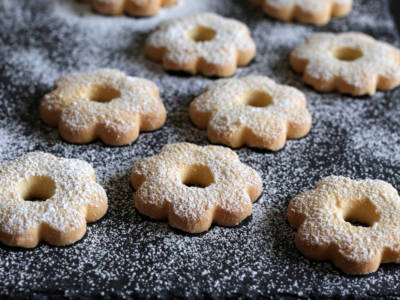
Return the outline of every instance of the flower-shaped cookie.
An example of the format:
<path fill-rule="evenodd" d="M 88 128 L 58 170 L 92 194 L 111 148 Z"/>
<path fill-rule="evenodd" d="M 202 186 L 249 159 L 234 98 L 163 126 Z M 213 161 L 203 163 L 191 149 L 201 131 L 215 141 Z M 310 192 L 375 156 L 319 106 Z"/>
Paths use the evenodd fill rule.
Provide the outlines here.
<path fill-rule="evenodd" d="M 60 134 L 65 140 L 75 143 L 88 143 L 99 138 L 106 144 L 116 146 L 129 144 L 138 138 L 139 131 L 148 131 L 158 129 L 165 123 L 166 111 L 160 99 L 158 90 L 155 84 L 147 80 L 128 76 L 117 70 L 101 69 L 88 73 L 73 73 L 65 76 L 56 81 L 54 90 L 45 96 L 40 103 L 40 115 L 44 122 L 51 126 L 58 126 Z"/>
<path fill-rule="evenodd" d="M 89 164 L 81 160 L 58 158 L 46 153 L 38 152 L 33 152 L 20 157 L 13 161 L 2 164 L 0 170 L 0 242 L 10 246 L 17 246 L 29 248 L 34 247 L 42 240 L 54 245 L 65 245 L 73 243 L 82 238 L 86 231 L 86 222 L 92 222 L 101 218 L 107 210 L 107 197 L 102 187 L 96 183 L 94 170 Z"/>
<path fill-rule="evenodd" d="M 313 189 L 297 196 L 290 202 L 288 210 L 288 218 L 291 225 L 298 229 L 295 240 L 297 248 L 307 257 L 319 260 L 332 260 L 334 264 L 345 272 L 351 274 L 364 274 L 376 271 L 381 263 L 390 262 L 400 263 L 400 199 L 396 190 L 388 183 L 378 180 L 366 180 L 356 181 L 340 176 L 329 176 L 320 181 Z"/>
<path fill-rule="evenodd" d="M 135 164 L 132 169 L 131 180 L 132 184 L 136 190 L 135 205 L 138 211 L 154 219 L 168 219 L 170 226 L 192 233 L 207 231 L 213 222 L 225 226 L 232 226 L 240 222 L 252 213 L 252 203 L 260 196 L 262 189 L 261 179 L 255 170 L 241 163 L 237 155 L 229 149 L 219 146 L 206 146 L 202 147 L 187 143 L 179 143 L 164 146 L 159 154 L 145 159 Z"/>
<path fill-rule="evenodd" d="M 303 78 L 305 82 L 313 86 L 317 91 L 328 92 L 336 90 L 342 93 L 348 93 L 354 95 L 374 94 L 376 89 L 385 90 L 392 89 L 400 84 L 400 51 L 396 48 L 386 43 L 377 41 L 370 36 L 360 33 L 351 32 L 342 34 L 326 33 L 316 34 L 309 38 L 305 44 L 297 48 L 291 53 L 290 60 L 291 66 L 296 72 L 303 73 Z"/>
<path fill-rule="evenodd" d="M 296 20 L 303 23 L 309 23 L 317 25 L 323 25 L 329 22 L 332 17 L 341 17 L 346 15 L 352 10 L 352 0 L 252 0 L 254 5 L 261 6 L 263 11 L 268 15 L 284 21 Z"/>
<path fill-rule="evenodd" d="M 91 4 L 93 10 L 99 13 L 109 15 L 120 15 L 125 13 L 132 16 L 150 16 L 154 15 L 158 13 L 161 7 L 171 6 L 177 3 L 178 0 L 79 0 Z"/>
<path fill-rule="evenodd" d="M 243 66 L 248 64 L 253 58 L 256 52 L 255 44 L 252 39 L 248 27 L 244 24 L 235 20 L 222 17 L 212 13 L 203 13 L 169 21 L 163 24 L 153 33 L 149 37 L 146 44 L 146 52 L 148 57 L 152 60 L 163 63 L 164 69 L 169 70 L 184 71 L 193 74 L 200 73 L 206 76 L 217 76 L 224 77 L 229 76 L 235 73 L 237 66 Z"/>
<path fill-rule="evenodd" d="M 309 132 L 311 125 L 311 117 L 306 107 L 306 100 L 304 94 L 294 88 L 277 84 L 267 77 L 257 76 L 249 76 L 239 79 L 222 79 L 210 84 L 204 93 L 198 97 L 191 103 L 189 112 L 192 120 L 199 128 L 208 130 L 208 137 L 214 143 L 221 143 L 235 148 L 245 145 L 273 150 L 277 150 L 284 147 L 287 138 L 294 139 L 303 137 Z"/>

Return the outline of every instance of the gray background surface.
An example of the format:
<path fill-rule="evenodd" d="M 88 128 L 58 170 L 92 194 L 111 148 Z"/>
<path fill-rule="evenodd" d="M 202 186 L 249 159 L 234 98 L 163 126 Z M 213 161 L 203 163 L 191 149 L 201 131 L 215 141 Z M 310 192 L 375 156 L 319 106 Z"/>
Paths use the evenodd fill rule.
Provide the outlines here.
<path fill-rule="evenodd" d="M 361 31 L 400 47 L 400 41 L 388 9 L 388 1 L 356 0 L 352 13 L 346 18 L 334 20 L 323 28 L 275 21 L 265 16 L 245 0 L 181 0 L 178 6 L 163 10 L 158 16 L 150 18 L 106 17 L 93 14 L 87 5 L 78 4 L 71 0 L 3 0 L 0 4 L 0 161 L 7 161 L 30 151 L 46 151 L 63 157 L 84 159 L 94 166 L 100 183 L 105 187 L 109 198 L 109 211 L 101 221 L 90 225 L 84 239 L 70 247 L 53 247 L 43 243 L 32 251 L 0 247 L 0 295 L 12 295 L 121 296 L 238 296 L 280 295 L 284 296 L 337 295 L 399 295 L 400 267 L 393 264 L 385 264 L 376 273 L 366 276 L 346 276 L 328 262 L 311 261 L 301 255 L 294 246 L 294 231 L 287 222 L 286 209 L 292 196 L 311 187 L 322 177 L 333 174 L 361 178 L 377 178 L 385 180 L 400 189 L 400 89 L 388 92 L 379 92 L 371 97 L 352 98 L 334 93 L 320 95 L 302 83 L 301 77 L 289 69 L 288 56 L 291 50 L 316 31 Z M 196 128 L 188 118 L 188 105 L 212 79 L 165 73 L 160 65 L 149 61 L 144 57 L 143 48 L 146 37 L 160 21 L 201 11 L 211 11 L 243 21 L 249 26 L 257 46 L 258 54 L 250 66 L 238 70 L 237 77 L 252 74 L 266 75 L 281 83 L 292 85 L 305 92 L 313 119 L 313 128 L 307 137 L 297 141 L 289 141 L 284 149 L 276 153 L 243 147 L 236 151 L 243 162 L 258 170 L 264 182 L 263 196 L 253 205 L 254 214 L 235 228 L 212 227 L 206 234 L 188 235 L 170 228 L 165 222 L 155 222 L 135 212 L 133 201 L 134 191 L 128 182 L 132 163 L 157 152 L 167 143 L 185 141 L 208 145 L 206 133 Z M 100 67 L 118 68 L 131 75 L 151 79 L 159 86 L 168 114 L 167 124 L 156 132 L 142 134 L 131 146 L 111 148 L 99 142 L 86 145 L 72 145 L 61 140 L 56 129 L 50 128 L 40 121 L 38 110 L 40 98 L 50 90 L 55 79 L 68 72 L 93 70 Z"/>

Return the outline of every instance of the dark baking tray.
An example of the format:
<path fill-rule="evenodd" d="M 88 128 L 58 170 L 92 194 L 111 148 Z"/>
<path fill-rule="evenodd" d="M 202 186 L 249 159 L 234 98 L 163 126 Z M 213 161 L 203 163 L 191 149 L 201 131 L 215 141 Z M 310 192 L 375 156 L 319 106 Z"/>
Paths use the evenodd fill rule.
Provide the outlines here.
<path fill-rule="evenodd" d="M 322 177 L 332 174 L 361 178 L 382 178 L 400 189 L 400 89 L 378 93 L 371 97 L 354 98 L 333 93 L 319 94 L 303 84 L 300 76 L 291 71 L 287 59 L 292 48 L 303 42 L 306 37 L 317 31 L 362 31 L 400 47 L 400 41 L 390 11 L 399 22 L 400 3 L 396 0 L 390 4 L 385 0 L 356 0 L 353 12 L 347 18 L 337 19 L 322 27 L 278 22 L 269 18 L 243 0 L 182 0 L 179 6 L 163 11 L 158 17 L 139 19 L 122 17 L 114 18 L 93 15 L 85 5 L 68 0 L 3 0 L 0 4 L 0 161 L 6 161 L 30 151 L 45 151 L 61 156 L 85 159 L 95 167 L 99 182 L 106 188 L 110 205 L 107 215 L 97 223 L 89 225 L 85 238 L 70 247 L 54 247 L 44 244 L 30 250 L 0 247 L 0 297 L 56 298 L 61 297 L 79 298 L 94 297 L 115 298 L 240 297 L 357 297 L 400 297 L 400 266 L 386 263 L 375 273 L 365 276 L 347 276 L 328 262 L 310 261 L 299 253 L 293 243 L 294 233 L 286 219 L 286 207 L 292 196 L 309 188 Z M 129 186 L 129 171 L 133 162 L 158 152 L 164 144 L 180 141 L 208 144 L 205 132 L 195 128 L 188 118 L 188 104 L 212 79 L 167 73 L 157 64 L 147 61 L 143 54 L 143 44 L 147 35 L 162 19 L 208 9 L 244 21 L 249 25 L 258 47 L 258 56 L 248 67 L 239 69 L 237 76 L 258 73 L 297 87 L 306 94 L 313 119 L 313 128 L 307 137 L 298 141 L 289 141 L 284 149 L 276 153 L 246 148 L 236 150 L 243 162 L 258 170 L 264 181 L 264 194 L 253 206 L 254 214 L 235 228 L 212 227 L 209 232 L 199 235 L 188 235 L 170 228 L 165 222 L 154 222 L 137 213 L 133 205 L 134 190 Z M 38 105 L 41 97 L 50 90 L 54 80 L 63 73 L 88 70 L 99 67 L 119 68 L 130 74 L 152 79 L 159 87 L 168 112 L 167 125 L 155 132 L 142 134 L 132 146 L 111 148 L 98 142 L 87 145 L 72 145 L 61 140 L 55 129 L 49 128 L 39 120 Z"/>

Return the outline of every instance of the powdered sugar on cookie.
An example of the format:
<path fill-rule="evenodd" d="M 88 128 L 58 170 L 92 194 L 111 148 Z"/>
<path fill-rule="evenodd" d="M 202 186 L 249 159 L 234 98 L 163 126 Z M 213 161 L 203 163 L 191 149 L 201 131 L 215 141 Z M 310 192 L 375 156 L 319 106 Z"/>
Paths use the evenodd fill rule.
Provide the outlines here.
<path fill-rule="evenodd" d="M 294 88 L 277 84 L 267 77 L 259 76 L 250 76 L 239 79 L 220 80 L 209 85 L 204 93 L 191 102 L 190 111 L 191 120 L 199 127 L 208 129 L 208 135 L 212 142 L 222 143 L 234 147 L 239 147 L 245 144 L 250 146 L 278 150 L 284 146 L 287 138 L 300 138 L 307 134 L 311 126 L 311 117 L 306 107 L 306 100 L 304 94 Z"/>
<path fill-rule="evenodd" d="M 34 247 L 41 239 L 57 245 L 69 244 L 81 238 L 86 230 L 86 221 L 95 221 L 103 216 L 107 208 L 107 197 L 102 187 L 95 182 L 95 172 L 89 164 L 80 160 L 57 158 L 49 154 L 38 152 L 34 152 L 23 156 L 13 161 L 2 164 L 0 172 L 0 238 L 3 243 L 14 246 Z M 30 201 L 30 198 L 45 198 L 44 201 Z"/>
<path fill-rule="evenodd" d="M 305 44 L 295 49 L 291 54 L 291 65 L 294 70 L 304 74 L 303 77 L 305 82 L 312 85 L 316 90 L 326 92 L 337 90 L 343 93 L 349 93 L 353 95 L 374 94 L 376 89 L 387 90 L 391 89 L 400 84 L 400 51 L 396 48 L 386 43 L 377 41 L 367 35 L 360 33 L 351 32 L 342 34 L 326 33 L 316 34 L 309 38 Z"/>
<path fill-rule="evenodd" d="M 288 209 L 288 215 L 291 225 L 298 229 L 296 237 L 296 245 L 302 253 L 311 258 L 320 259 L 330 259 L 346 273 L 355 274 L 363 274 L 373 272 L 377 270 L 381 262 L 400 262 L 400 201 L 397 191 L 388 183 L 378 180 L 368 180 L 356 181 L 340 176 L 330 176 L 319 182 L 314 189 L 297 196 L 291 202 Z M 349 222 L 361 222 L 364 226 L 354 225 Z"/>
<path fill-rule="evenodd" d="M 92 7 L 96 12 L 109 15 L 120 15 L 125 13 L 132 16 L 152 16 L 158 13 L 161 7 L 171 6 L 175 4 L 179 0 L 79 0 L 81 1 L 90 3 Z"/>
<path fill-rule="evenodd" d="M 314 12 L 318 12 L 324 10 L 327 5 L 350 5 L 352 4 L 352 0 L 264 0 L 265 2 L 271 6 L 278 8 L 286 7 L 291 6 L 296 6 L 300 8 L 305 11 Z"/>
<path fill-rule="evenodd" d="M 255 44 L 251 38 L 249 30 L 245 24 L 235 20 L 222 17 L 212 13 L 203 13 L 169 21 L 163 24 L 148 38 L 146 49 L 147 54 L 150 59 L 158 61 L 163 61 L 164 68 L 174 70 L 181 70 L 194 74 L 198 72 L 210 76 L 229 76 L 236 72 L 236 66 L 246 65 L 254 57 L 256 49 Z"/>
<path fill-rule="evenodd" d="M 58 126 L 62 137 L 70 142 L 84 143 L 89 142 L 99 137 L 106 143 L 112 145 L 121 145 L 128 144 L 136 139 L 140 130 L 155 130 L 164 124 L 166 116 L 166 111 L 160 99 L 157 87 L 150 81 L 140 78 L 130 77 L 117 70 L 102 69 L 87 73 L 74 73 L 67 75 L 56 81 L 55 90 L 44 96 L 40 106 L 42 119 L 51 126 Z"/>
<path fill-rule="evenodd" d="M 396 295 L 400 279 L 399 266 L 392 264 L 385 265 L 369 276 L 344 276 L 332 264 L 315 262 L 303 257 L 293 244 L 294 231 L 287 222 L 286 210 L 290 197 L 311 187 L 310 183 L 328 174 L 344 174 L 352 178 L 377 177 L 389 181 L 399 189 L 400 140 L 399 136 L 400 104 L 397 89 L 386 93 L 378 92 L 368 101 L 335 94 L 320 94 L 306 87 L 288 64 L 289 51 L 319 30 L 315 27 L 281 22 L 271 22 L 246 1 L 230 0 L 184 0 L 170 9 L 163 9 L 153 18 L 107 17 L 93 13 L 88 6 L 74 1 L 57 0 L 19 1 L 4 0 L 0 30 L 4 39 L 13 42 L 0 47 L 4 64 L 1 72 L 0 95 L 4 104 L 0 110 L 0 158 L 5 162 L 30 151 L 44 151 L 70 158 L 76 157 L 89 162 L 95 168 L 98 181 L 106 188 L 110 207 L 105 218 L 88 226 L 87 236 L 72 247 L 53 247 L 45 245 L 29 251 L 11 251 L 7 248 L 0 249 L 1 295 L 26 297 L 38 291 L 54 291 L 65 297 L 113 295 L 123 298 L 141 296 L 174 295 L 188 298 L 212 296 L 216 298 L 231 297 L 272 297 L 278 293 L 298 297 L 311 298 L 321 293 L 329 297 L 355 295 L 362 297 L 385 294 Z M 132 205 L 133 189 L 127 184 L 133 162 L 157 153 L 164 144 L 185 141 L 204 145 L 208 144 L 207 133 L 192 124 L 188 115 L 189 104 L 213 79 L 172 75 L 144 57 L 143 45 L 146 37 L 162 21 L 202 11 L 212 11 L 225 16 L 233 16 L 249 25 L 261 56 L 247 67 L 238 69 L 237 75 L 265 74 L 280 83 L 295 86 L 306 95 L 309 110 L 315 121 L 308 137 L 295 141 L 288 141 L 284 151 L 274 152 L 242 148 L 235 151 L 242 162 L 257 170 L 265 184 L 262 197 L 253 205 L 252 215 L 234 228 L 214 226 L 204 234 L 193 236 L 170 229 L 166 222 L 154 222 L 140 215 Z M 38 119 L 38 98 L 51 89 L 55 79 L 69 72 L 93 70 L 100 67 L 111 67 L 119 69 L 130 75 L 150 79 L 158 85 L 169 118 L 162 130 L 143 134 L 129 147 L 106 147 L 100 142 L 78 145 L 60 141 L 57 130 L 48 127 Z M 388 1 L 356 0 L 351 17 L 331 22 L 326 29 L 335 32 L 358 29 L 399 45 L 395 26 L 388 9 Z M 268 59 L 261 59 L 262 53 L 268 53 Z"/>
<path fill-rule="evenodd" d="M 289 21 L 294 19 L 304 23 L 311 23 L 317 25 L 322 25 L 328 23 L 331 17 L 341 17 L 347 15 L 350 11 L 352 7 L 352 0 L 251 0 L 256 5 L 261 6 L 265 13 L 271 16 L 282 20 Z"/>
<path fill-rule="evenodd" d="M 187 143 L 179 143 L 164 146 L 159 155 L 153 156 L 135 164 L 132 170 L 132 184 L 137 190 L 135 197 L 135 206 L 142 213 L 156 219 L 168 219 L 171 226 L 193 233 L 205 231 L 215 222 L 221 225 L 230 226 L 235 225 L 251 214 L 252 208 L 250 204 L 260 196 L 262 188 L 261 179 L 256 171 L 242 164 L 234 152 L 226 148 L 218 146 L 210 146 L 202 147 Z"/>

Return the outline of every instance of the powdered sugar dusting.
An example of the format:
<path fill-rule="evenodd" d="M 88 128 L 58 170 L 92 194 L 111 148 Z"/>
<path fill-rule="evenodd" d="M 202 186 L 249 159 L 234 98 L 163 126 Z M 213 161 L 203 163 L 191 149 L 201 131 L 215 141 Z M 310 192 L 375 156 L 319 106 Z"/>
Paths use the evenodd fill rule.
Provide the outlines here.
<path fill-rule="evenodd" d="M 340 78 L 351 86 L 355 86 L 361 93 L 365 93 L 370 85 L 380 88 L 380 79 L 388 80 L 400 83 L 400 51 L 389 45 L 375 40 L 368 36 L 360 33 L 344 33 L 340 34 L 324 33 L 319 33 L 309 38 L 306 44 L 298 47 L 293 51 L 292 56 L 301 59 L 306 60 L 308 63 L 304 71 L 308 76 L 320 80 L 324 84 L 333 80 Z M 342 48 L 353 49 L 359 52 L 361 56 L 353 61 L 342 60 L 337 58 L 333 53 L 336 49 L 344 49 Z"/>
<path fill-rule="evenodd" d="M 151 81 L 140 78 L 129 77 L 117 70 L 105 69 L 101 69 L 88 73 L 75 73 L 69 74 L 57 80 L 55 90 L 48 94 L 46 94 L 41 102 L 41 107 L 46 110 L 46 114 L 60 116 L 58 122 L 67 126 L 72 130 L 86 129 L 91 126 L 102 125 L 106 128 L 113 128 L 118 134 L 126 132 L 133 128 L 140 128 L 140 119 L 151 118 L 150 114 L 154 114 L 154 118 L 164 119 L 165 109 L 159 97 L 157 87 Z M 98 88 L 100 86 L 115 90 L 119 93 L 116 97 L 105 103 L 94 101 L 90 98 L 91 90 Z"/>
<path fill-rule="evenodd" d="M 95 207 L 107 200 L 104 190 L 93 180 L 95 176 L 93 169 L 87 162 L 77 160 L 58 158 L 46 153 L 37 152 L 28 154 L 13 161 L 2 164 L 0 174 L 0 187 L 2 192 L 0 196 L 0 227 L 2 231 L 11 234 L 18 234 L 23 233 L 43 223 L 48 225 L 57 230 L 68 233 L 81 227 L 86 218 L 85 211 L 81 212 L 81 208 L 90 206 Z M 25 201 L 18 192 L 20 184 L 28 184 L 32 177 L 48 177 L 55 185 L 55 193 L 45 201 Z"/>
<path fill-rule="evenodd" d="M 250 187 L 261 189 L 261 179 L 255 171 L 241 163 L 238 158 L 230 149 L 221 147 L 199 147 L 193 144 L 185 143 L 176 143 L 163 148 L 158 156 L 153 156 L 134 165 L 132 172 L 135 176 L 144 177 L 144 181 L 139 187 L 135 197 L 140 199 L 161 209 L 165 208 L 168 215 L 173 213 L 186 221 L 185 223 L 194 224 L 205 219 L 207 211 L 219 208 L 224 210 L 223 214 L 239 214 L 247 209 L 253 200 L 247 192 Z M 207 167 L 213 180 L 209 186 L 202 188 L 189 188 L 182 183 L 181 173 L 189 168 L 195 168 L 195 166 Z"/>
<path fill-rule="evenodd" d="M 301 135 L 308 131 L 311 123 L 311 118 L 306 108 L 306 100 L 304 95 L 298 90 L 292 87 L 279 85 L 267 77 L 257 76 L 249 76 L 239 79 L 220 80 L 210 84 L 205 92 L 194 100 L 191 105 L 191 111 L 195 113 L 205 115 L 207 119 L 202 121 L 210 128 L 220 135 L 230 138 L 239 131 L 245 129 L 251 130 L 254 135 L 266 141 L 270 141 L 282 138 L 285 140 L 291 127 L 298 127 L 305 128 Z M 248 97 L 255 97 L 251 95 L 259 95 L 257 100 L 265 103 L 256 103 L 259 107 L 253 106 L 249 103 L 246 103 Z M 296 138 L 302 137 L 298 135 Z"/>
<path fill-rule="evenodd" d="M 352 4 L 352 0 L 264 0 L 267 4 L 271 6 L 276 8 L 289 7 L 294 7 L 296 6 L 301 8 L 301 10 L 308 12 L 319 12 L 324 11 L 325 8 L 329 5 L 350 5 Z"/>
<path fill-rule="evenodd" d="M 330 263 L 312 261 L 302 256 L 293 243 L 295 232 L 288 224 L 286 210 L 292 196 L 309 189 L 322 178 L 331 174 L 344 175 L 355 179 L 374 178 L 385 180 L 400 190 L 399 156 L 400 91 L 380 92 L 371 97 L 352 98 L 336 94 L 320 94 L 307 87 L 290 68 L 287 58 L 293 48 L 304 43 L 305 39 L 320 30 L 337 32 L 354 31 L 366 32 L 375 38 L 399 46 L 400 42 L 387 7 L 388 1 L 359 0 L 354 2 L 354 8 L 348 17 L 333 20 L 323 29 L 298 24 L 275 21 L 265 17 L 259 10 L 243 0 L 183 0 L 174 7 L 162 9 L 158 15 L 150 18 L 106 17 L 91 12 L 89 6 L 68 0 L 3 0 L 0 10 L 0 37 L 8 44 L 0 46 L 0 130 L 0 158 L 3 163 L 31 151 L 47 151 L 57 156 L 85 160 L 95 168 L 98 181 L 106 190 L 109 200 L 109 211 L 99 222 L 88 225 L 87 235 L 79 242 L 70 247 L 54 247 L 44 244 L 30 251 L 20 251 L 4 247 L 0 249 L 0 295 L 51 295 L 122 297 L 168 295 L 192 297 L 198 296 L 231 297 L 242 295 L 249 297 L 282 295 L 310 297 L 350 295 L 367 296 L 384 294 L 398 296 L 400 278 L 398 265 L 385 264 L 374 274 L 361 277 L 347 277 Z M 294 86 L 306 95 L 309 110 L 313 118 L 313 126 L 308 136 L 296 141 L 288 141 L 284 149 L 275 153 L 245 148 L 235 150 L 243 163 L 257 170 L 263 181 L 263 196 L 253 204 L 253 215 L 234 228 L 215 226 L 203 235 L 185 235 L 170 228 L 166 222 L 157 222 L 141 216 L 133 206 L 134 191 L 128 182 L 133 163 L 158 153 L 165 144 L 186 141 L 202 145 L 209 144 L 206 132 L 197 128 L 191 123 L 188 113 L 189 104 L 213 80 L 206 78 L 165 73 L 161 65 L 144 58 L 143 47 L 146 39 L 161 21 L 204 11 L 210 11 L 247 23 L 257 46 L 258 54 L 249 66 L 238 69 L 237 77 L 258 74 L 268 76 L 277 82 Z M 41 97 L 52 90 L 53 81 L 66 73 L 93 70 L 104 67 L 120 69 L 130 76 L 148 78 L 159 87 L 168 116 L 165 126 L 158 131 L 141 134 L 136 142 L 127 147 L 107 147 L 100 142 L 83 145 L 74 145 L 60 140 L 57 130 L 41 123 L 38 110 Z M 35 68 L 28 67 L 33 61 L 38 61 Z"/>
<path fill-rule="evenodd" d="M 389 250 L 391 254 L 389 260 L 392 262 L 400 262 L 400 233 L 394 229 L 399 227 L 400 213 L 400 200 L 397 192 L 392 186 L 381 180 L 370 180 L 354 181 L 348 178 L 339 176 L 330 176 L 320 181 L 314 189 L 303 193 L 295 197 L 291 202 L 289 208 L 289 219 L 294 226 L 298 227 L 297 240 L 313 249 L 319 247 L 327 249 L 325 256 L 334 257 L 337 251 L 351 263 L 354 269 L 349 271 L 356 272 L 358 264 L 373 264 L 374 259 L 383 260 L 388 260 L 384 252 Z M 369 208 L 366 212 L 357 218 L 363 218 L 369 227 L 355 226 L 346 221 L 347 214 L 354 214 L 354 210 Z M 334 244 L 334 248 L 326 247 Z"/>
<path fill-rule="evenodd" d="M 86 2 L 92 5 L 93 8 L 101 8 L 100 10 L 102 13 L 116 15 L 126 13 L 133 16 L 139 16 L 144 15 L 149 16 L 153 15 L 157 13 L 161 7 L 174 5 L 177 0 L 173 1 L 169 0 L 161 0 L 157 2 L 148 0 L 91 0 Z"/>
<path fill-rule="evenodd" d="M 164 55 L 177 64 L 183 64 L 195 59 L 203 59 L 209 63 L 223 65 L 237 61 L 238 51 L 255 51 L 255 45 L 246 26 L 238 21 L 222 17 L 212 13 L 205 13 L 189 16 L 164 23 L 150 36 L 147 42 L 152 47 L 166 50 Z M 217 34 L 210 40 L 196 42 L 187 33 L 199 26 L 211 29 Z"/>

